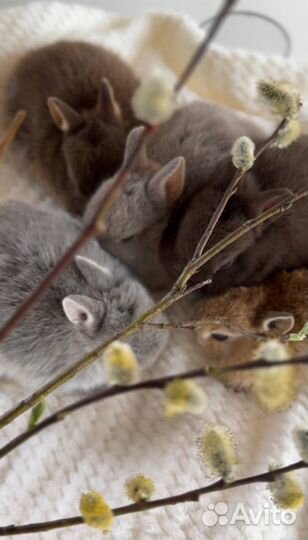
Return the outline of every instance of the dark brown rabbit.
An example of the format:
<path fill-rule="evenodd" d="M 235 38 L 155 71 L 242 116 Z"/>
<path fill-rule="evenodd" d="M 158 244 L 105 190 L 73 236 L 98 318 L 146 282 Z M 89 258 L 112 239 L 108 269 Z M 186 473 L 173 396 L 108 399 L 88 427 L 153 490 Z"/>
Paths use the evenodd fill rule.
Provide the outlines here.
<path fill-rule="evenodd" d="M 111 176 L 121 164 L 127 133 L 136 123 L 130 104 L 132 96 L 138 84 L 138 80 L 129 66 L 115 54 L 107 49 L 84 42 L 74 41 L 60 41 L 53 44 L 28 52 L 17 64 L 9 80 L 6 99 L 8 113 L 10 118 L 20 109 L 27 110 L 27 118 L 23 126 L 18 139 L 24 147 L 38 177 L 44 178 L 55 194 L 69 210 L 80 213 L 88 199 L 103 179 Z"/>
<path fill-rule="evenodd" d="M 308 320 L 308 270 L 303 269 L 291 272 L 281 272 L 258 286 L 233 288 L 223 295 L 198 302 L 195 318 L 206 321 L 201 327 L 196 330 L 199 342 L 204 350 L 204 355 L 207 365 L 218 366 L 224 366 L 246 362 L 255 358 L 259 344 L 255 339 L 238 331 L 236 325 L 247 332 L 262 334 L 267 338 L 280 338 L 289 332 L 298 333 Z M 252 376 L 251 372 L 238 371 L 224 376 L 223 380 L 235 387 L 250 388 L 252 381 Z M 308 339 L 301 341 L 289 341 L 287 346 L 292 357 L 308 354 Z M 214 324 L 213 320 L 220 321 L 220 324 Z M 235 326 L 230 328 L 229 323 Z"/>

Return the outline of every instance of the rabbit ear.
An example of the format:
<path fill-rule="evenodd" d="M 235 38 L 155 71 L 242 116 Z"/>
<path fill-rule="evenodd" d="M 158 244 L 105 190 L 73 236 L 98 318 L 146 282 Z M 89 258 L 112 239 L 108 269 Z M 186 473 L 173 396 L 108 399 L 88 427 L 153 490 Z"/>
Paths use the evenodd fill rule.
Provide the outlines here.
<path fill-rule="evenodd" d="M 114 92 L 112 87 L 108 79 L 103 78 L 98 91 L 98 95 L 96 109 L 97 112 L 107 124 L 117 120 L 121 119 L 121 111 L 119 106 L 114 96 Z"/>
<path fill-rule="evenodd" d="M 111 279 L 111 273 L 107 267 L 100 265 L 94 261 L 85 257 L 79 255 L 75 257 L 75 261 L 78 268 L 83 276 L 89 284 L 95 287 L 103 287 L 107 288 L 110 283 Z"/>
<path fill-rule="evenodd" d="M 156 204 L 160 206 L 168 207 L 175 203 L 182 193 L 185 181 L 185 161 L 184 157 L 177 157 L 169 162 L 156 173 L 149 182 L 148 193 L 151 200 Z"/>
<path fill-rule="evenodd" d="M 269 312 L 264 318 L 262 322 L 262 326 L 264 331 L 274 333 L 278 335 L 283 335 L 289 332 L 293 328 L 295 321 L 293 314 L 286 312 Z"/>
<path fill-rule="evenodd" d="M 64 132 L 70 132 L 75 131 L 81 127 L 84 123 L 84 120 L 81 115 L 67 104 L 61 100 L 55 97 L 48 97 L 47 103 L 49 110 L 51 116 L 54 122 L 59 129 Z"/>
<path fill-rule="evenodd" d="M 254 196 L 248 205 L 248 212 L 250 217 L 255 217 L 259 215 L 277 204 L 281 203 L 282 204 L 286 201 L 292 196 L 292 192 L 286 188 L 276 188 L 262 191 Z"/>
<path fill-rule="evenodd" d="M 69 295 L 62 300 L 62 304 L 64 312 L 68 320 L 74 325 L 83 330 L 92 332 L 95 331 L 102 319 L 105 311 L 103 302 L 98 301 L 89 297 L 81 295 Z"/>
<path fill-rule="evenodd" d="M 126 164 L 131 155 L 136 149 L 140 143 L 145 130 L 145 129 L 142 125 L 131 130 L 127 137 L 125 150 L 124 157 L 124 165 Z M 146 147 L 145 143 L 141 143 L 141 147 L 140 148 L 137 156 L 130 168 L 135 171 L 142 172 L 149 168 L 149 161 L 147 155 Z"/>

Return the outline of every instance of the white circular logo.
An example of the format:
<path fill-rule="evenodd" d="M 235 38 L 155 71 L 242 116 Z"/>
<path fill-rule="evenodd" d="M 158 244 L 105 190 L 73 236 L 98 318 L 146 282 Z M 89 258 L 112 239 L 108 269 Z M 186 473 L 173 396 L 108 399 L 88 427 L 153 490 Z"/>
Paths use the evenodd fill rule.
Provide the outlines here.
<path fill-rule="evenodd" d="M 225 515 L 228 511 L 228 506 L 225 502 L 220 502 L 215 505 L 209 504 L 207 511 L 203 513 L 202 517 L 202 521 L 205 526 L 210 527 L 215 526 L 218 522 L 218 524 L 223 526 L 227 524 L 228 520 Z"/>

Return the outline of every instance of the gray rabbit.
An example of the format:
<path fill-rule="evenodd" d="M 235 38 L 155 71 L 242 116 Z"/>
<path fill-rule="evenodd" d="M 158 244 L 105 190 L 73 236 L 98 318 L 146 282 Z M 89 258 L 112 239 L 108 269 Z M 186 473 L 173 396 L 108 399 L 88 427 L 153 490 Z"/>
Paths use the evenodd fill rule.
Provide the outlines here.
<path fill-rule="evenodd" d="M 109 50 L 89 43 L 78 41 L 60 41 L 28 52 L 16 63 L 8 82 L 6 94 L 6 114 L 10 120 L 19 109 L 27 110 L 27 117 L 21 129 L 18 139 L 24 149 L 38 179 L 46 180 L 53 193 L 69 210 L 79 213 L 102 179 L 107 178 L 119 167 L 122 160 L 126 136 L 130 129 L 138 123 L 135 118 L 131 106 L 131 99 L 139 81 L 129 66 L 117 55 Z"/>
<path fill-rule="evenodd" d="M 131 322 L 152 306 L 153 302 L 146 290 L 117 260 L 102 250 L 97 241 L 91 241 L 80 253 L 24 320 L 0 346 L 0 377 L 8 378 L 34 388 L 55 376 Z M 80 232 L 81 227 L 78 221 L 63 211 L 47 211 L 35 208 L 23 202 L 10 201 L 0 205 L 0 325 L 2 326 L 25 298 L 38 284 Z M 149 326 L 128 339 L 143 367 L 151 365 L 165 348 L 168 336 Z M 64 388 L 65 392 L 86 391 L 105 383 L 102 363 L 98 361 L 70 381 Z M 159 316 L 155 321 L 162 321 L 165 317 Z"/>

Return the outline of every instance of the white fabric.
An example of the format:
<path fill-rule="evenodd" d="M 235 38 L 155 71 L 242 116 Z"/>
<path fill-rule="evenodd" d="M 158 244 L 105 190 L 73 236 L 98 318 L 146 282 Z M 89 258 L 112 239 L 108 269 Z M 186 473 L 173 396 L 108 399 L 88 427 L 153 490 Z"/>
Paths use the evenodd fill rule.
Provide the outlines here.
<path fill-rule="evenodd" d="M 210 481 L 204 466 L 199 462 L 195 442 L 197 434 L 205 422 L 226 423 L 235 435 L 242 460 L 237 476 L 265 471 L 269 464 L 286 464 L 299 459 L 292 440 L 292 431 L 295 426 L 307 422 L 308 392 L 304 391 L 288 412 L 268 416 L 260 410 L 252 396 L 234 393 L 215 381 L 207 380 L 204 384 L 209 396 L 209 408 L 202 417 L 184 416 L 171 421 L 164 419 L 161 394 L 155 390 L 122 397 L 87 408 L 37 436 L 0 462 L 0 524 L 19 524 L 69 516 L 78 513 L 79 494 L 85 489 L 98 489 L 113 507 L 127 503 L 123 484 L 131 474 L 140 471 L 152 476 L 157 486 L 157 496 L 162 497 L 206 484 Z M 92 9 L 53 2 L 44 2 L 7 10 L 0 13 L 1 57 L 0 81 L 2 98 L 4 85 L 12 62 L 29 48 L 62 38 L 81 38 L 109 46 L 116 50 L 142 74 L 154 65 L 162 65 L 172 77 L 182 69 L 203 33 L 191 18 L 168 14 L 152 13 L 130 20 Z M 258 526 L 246 525 L 243 520 L 231 525 L 207 527 L 202 523 L 202 516 L 209 504 L 241 502 L 256 511 L 270 500 L 264 485 L 255 485 L 201 498 L 200 503 L 189 503 L 118 519 L 109 538 L 126 540 L 157 539 L 196 540 L 200 539 L 257 540 L 305 540 L 308 526 L 307 505 L 299 513 L 293 526 L 264 524 L 265 513 Z M 239 110 L 262 115 L 267 113 L 254 98 L 255 81 L 261 77 L 277 77 L 290 80 L 308 97 L 308 67 L 278 58 L 265 58 L 256 54 L 213 47 L 190 81 L 188 97 L 194 92 L 202 97 L 226 104 Z M 160 375 L 200 365 L 201 359 L 188 331 L 174 333 L 168 350 L 149 375 Z M 46 206 L 52 203 L 26 174 L 22 175 L 13 168 L 13 159 L 8 159 L 1 169 L 0 198 L 21 198 Z M 70 529 L 21 537 L 26 539 L 72 540 L 101 538 L 100 534 L 82 525 Z M 1 445 L 26 426 L 26 415 L 0 433 Z M 6 410 L 12 402 L 2 394 L 1 409 Z M 48 401 L 51 409 L 60 404 L 54 397 Z M 307 119 L 307 111 L 303 112 L 303 120 Z M 308 477 L 301 473 L 304 482 Z"/>

